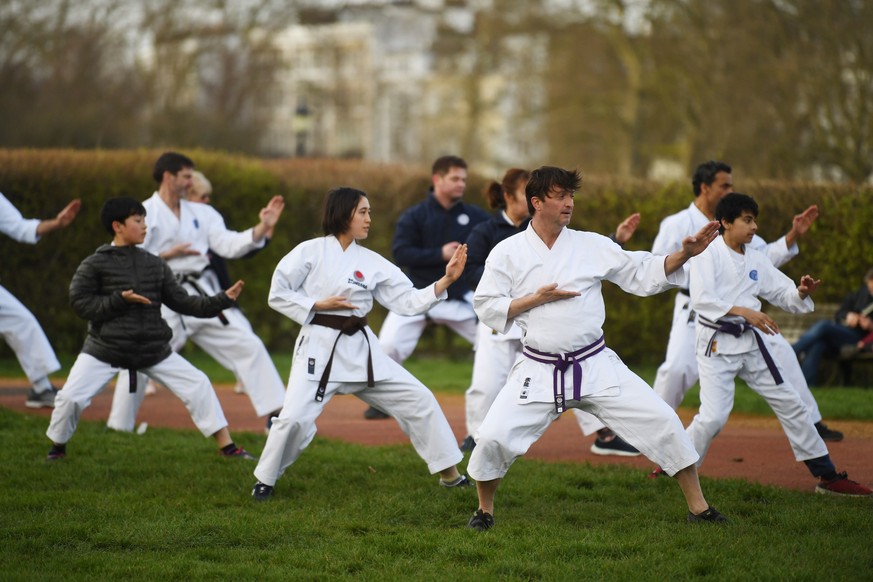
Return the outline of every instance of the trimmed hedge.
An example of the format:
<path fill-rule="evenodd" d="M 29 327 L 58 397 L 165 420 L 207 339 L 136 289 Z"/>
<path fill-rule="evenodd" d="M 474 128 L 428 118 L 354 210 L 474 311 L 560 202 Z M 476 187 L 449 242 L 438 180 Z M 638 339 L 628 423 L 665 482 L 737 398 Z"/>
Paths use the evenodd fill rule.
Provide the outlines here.
<path fill-rule="evenodd" d="M 0 236 L 2 283 L 35 313 L 58 351 L 75 352 L 80 348 L 86 325 L 67 307 L 68 282 L 80 261 L 108 239 L 98 222 L 99 208 L 107 197 L 125 195 L 145 200 L 155 189 L 150 173 L 159 150 L 114 151 L 0 150 L 0 190 L 28 217 L 50 218 L 75 196 L 83 199 L 83 210 L 71 228 L 50 234 L 36 246 L 22 245 Z M 286 209 L 270 247 L 250 259 L 230 262 L 231 275 L 247 281 L 240 303 L 270 350 L 290 350 L 297 332 L 297 325 L 269 309 L 265 302 L 273 269 L 283 255 L 303 240 L 320 235 L 321 211 L 325 192 L 334 186 L 347 185 L 363 189 L 370 195 L 374 222 L 367 246 L 389 257 L 394 222 L 402 210 L 421 199 L 429 184 L 429 168 L 374 164 L 351 160 L 260 160 L 215 152 L 185 151 L 214 184 L 214 206 L 225 215 L 229 228 L 244 229 L 256 222 L 258 210 L 276 192 L 286 197 Z M 862 275 L 871 265 L 873 210 L 870 187 L 766 182 L 736 183 L 737 189 L 755 197 L 761 206 L 760 231 L 769 241 L 790 230 L 791 218 L 812 203 L 820 204 L 821 216 L 801 245 L 801 255 L 783 269 L 795 280 L 808 271 L 825 282 L 815 299 L 832 303 L 860 285 Z M 687 206 L 692 200 L 689 183 L 661 183 L 586 176 L 577 196 L 573 227 L 604 233 L 611 232 L 626 215 L 638 210 L 644 219 L 627 249 L 649 250 L 662 218 Z M 672 293 L 637 299 L 606 283 L 607 319 L 605 329 L 609 344 L 629 362 L 655 364 L 662 360 L 672 307 Z M 419 349 L 449 349 L 466 353 L 468 348 L 450 334 L 437 332 L 424 339 Z M 484 206 L 484 184 L 493 177 L 471 176 L 466 200 Z M 373 310 L 373 328 L 378 329 L 385 310 Z"/>

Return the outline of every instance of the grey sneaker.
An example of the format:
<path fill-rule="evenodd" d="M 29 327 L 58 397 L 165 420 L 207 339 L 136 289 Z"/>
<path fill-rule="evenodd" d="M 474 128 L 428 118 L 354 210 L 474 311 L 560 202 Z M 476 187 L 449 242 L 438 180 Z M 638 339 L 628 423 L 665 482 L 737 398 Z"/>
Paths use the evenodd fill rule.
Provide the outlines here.
<path fill-rule="evenodd" d="M 26 407 L 31 408 L 40 408 L 44 407 L 49 408 L 54 408 L 55 404 L 55 400 L 58 389 L 54 387 L 41 393 L 36 392 L 35 389 L 30 389 L 27 395 L 26 403 Z"/>
<path fill-rule="evenodd" d="M 473 482 L 468 479 L 465 475 L 461 475 L 451 482 L 447 482 L 442 479 L 439 480 L 440 485 L 445 488 L 464 488 L 473 486 Z"/>
<path fill-rule="evenodd" d="M 613 433 L 611 438 L 606 440 L 598 436 L 590 449 L 592 453 L 599 455 L 608 455 L 632 457 L 639 456 L 641 453 L 634 447 L 625 441 L 619 436 Z"/>

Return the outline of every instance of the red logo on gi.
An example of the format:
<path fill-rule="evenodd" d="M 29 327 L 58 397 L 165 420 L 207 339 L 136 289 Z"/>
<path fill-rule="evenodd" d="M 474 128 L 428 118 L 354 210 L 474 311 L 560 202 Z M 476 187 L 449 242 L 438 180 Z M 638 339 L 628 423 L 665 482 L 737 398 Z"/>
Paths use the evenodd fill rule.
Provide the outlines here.
<path fill-rule="evenodd" d="M 359 271 L 355 270 L 353 274 L 355 280 L 359 282 L 363 282 L 365 278 L 363 274 Z"/>

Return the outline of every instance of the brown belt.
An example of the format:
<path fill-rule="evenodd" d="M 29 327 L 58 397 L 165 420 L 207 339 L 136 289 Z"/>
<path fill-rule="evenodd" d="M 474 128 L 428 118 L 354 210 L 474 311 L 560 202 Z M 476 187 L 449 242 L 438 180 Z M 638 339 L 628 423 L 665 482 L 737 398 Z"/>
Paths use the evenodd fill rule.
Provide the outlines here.
<path fill-rule="evenodd" d="M 315 400 L 319 402 L 323 401 L 332 366 L 335 349 L 338 342 L 342 335 L 352 335 L 358 332 L 363 333 L 368 345 L 368 357 L 367 370 L 368 376 L 367 387 L 375 387 L 372 359 L 372 353 L 368 335 L 366 331 L 367 317 L 345 316 L 322 314 L 316 314 L 310 323 L 316 325 L 332 328 L 340 331 L 334 343 L 328 360 L 318 385 Z"/>

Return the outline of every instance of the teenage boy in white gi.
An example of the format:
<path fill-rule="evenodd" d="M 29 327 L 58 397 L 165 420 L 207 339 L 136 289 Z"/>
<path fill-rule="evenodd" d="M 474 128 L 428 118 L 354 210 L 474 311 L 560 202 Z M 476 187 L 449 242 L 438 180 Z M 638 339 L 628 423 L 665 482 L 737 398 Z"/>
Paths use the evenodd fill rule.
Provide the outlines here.
<path fill-rule="evenodd" d="M 316 435 L 316 419 L 335 394 L 352 394 L 394 417 L 432 473 L 440 473 L 440 483 L 445 487 L 465 487 L 470 483 L 455 467 L 463 459 L 451 429 L 433 394 L 407 371 L 383 352 L 375 335 L 366 323 L 374 300 L 398 313 L 411 315 L 424 312 L 447 298 L 447 288 L 461 276 L 466 262 L 466 245 L 455 248 L 441 278 L 418 290 L 401 270 L 383 257 L 357 243 L 368 237 L 370 222 L 370 205 L 365 192 L 344 186 L 330 191 L 327 196 L 322 224 L 325 236 L 301 243 L 280 261 L 274 273 L 268 300 L 271 307 L 302 326 L 295 347 L 284 407 L 273 423 L 260 461 L 254 473 L 258 480 L 252 491 L 253 498 L 262 502 L 269 498 L 278 479 L 296 460 Z"/>
<path fill-rule="evenodd" d="M 626 252 L 605 236 L 568 229 L 581 176 L 576 172 L 548 166 L 533 171 L 525 189 L 532 220 L 526 230 L 499 243 L 490 254 L 473 300 L 477 314 L 489 327 L 504 333 L 515 323 L 523 329 L 523 351 L 474 438 L 477 444 L 468 463 L 468 473 L 476 480 L 480 506 L 468 524 L 479 531 L 492 527 L 495 490 L 515 459 L 524 453 L 568 406 L 592 413 L 650 459 L 662 459 L 678 482 L 687 502 L 689 521 L 725 521 L 724 517 L 707 503 L 700 488 L 696 466 L 698 456 L 675 412 L 605 345 L 602 326 L 606 316 L 600 282 L 606 278 L 628 292 L 645 297 L 686 282 L 682 264 L 705 248 L 717 234 L 717 223 L 709 223 L 695 236 L 684 239 L 682 250 L 665 257 L 643 252 Z"/>
<path fill-rule="evenodd" d="M 846 473 L 838 473 L 804 403 L 787 378 L 782 378 L 782 362 L 772 357 L 762 336 L 779 332 L 776 323 L 761 310 L 760 297 L 781 308 L 796 313 L 812 312 L 814 305 L 809 296 L 821 283 L 807 274 L 802 277 L 799 286 L 775 267 L 767 256 L 750 246 L 757 229 L 758 205 L 746 194 L 732 193 L 721 198 L 715 212 L 722 235 L 705 251 L 690 261 L 691 308 L 698 313 L 696 332 L 696 357 L 700 374 L 700 410 L 686 429 L 702 461 L 712 441 L 726 423 L 733 405 L 736 376 L 740 377 L 767 401 L 779 420 L 790 443 L 796 459 L 805 463 L 813 476 L 820 478 L 815 492 L 839 495 L 864 496 L 873 493 L 869 488 L 848 479 Z"/>
<path fill-rule="evenodd" d="M 152 174 L 160 189 L 143 204 L 148 213 L 148 233 L 142 246 L 146 250 L 165 259 L 176 277 L 191 295 L 213 295 L 221 291 L 215 287 L 215 278 L 200 276 L 209 266 L 208 249 L 228 258 L 238 258 L 264 245 L 265 236 L 275 225 L 284 207 L 282 196 L 274 196 L 260 212 L 259 223 L 252 228 L 239 232 L 228 230 L 220 214 L 208 204 L 192 203 L 184 199 L 192 181 L 193 162 L 182 154 L 167 152 L 160 156 Z M 196 319 L 164 308 L 164 316 L 173 333 L 172 346 L 179 348 L 189 339 L 241 379 L 258 416 L 267 416 L 267 423 L 281 408 L 284 397 L 283 383 L 264 345 L 238 309 L 227 309 L 210 319 Z M 128 387 L 126 374 L 120 374 L 115 390 L 108 427 L 116 430 L 133 431 L 136 415 L 144 397 L 144 389 L 131 393 Z"/>
<path fill-rule="evenodd" d="M 664 219 L 661 224 L 652 249 L 653 254 L 668 254 L 680 249 L 682 238 L 692 234 L 714 217 L 716 205 L 727 194 L 733 191 L 732 168 L 723 162 L 709 161 L 698 166 L 692 180 L 695 199 L 687 208 Z M 672 323 L 664 362 L 659 366 L 653 388 L 673 409 L 678 408 L 685 394 L 698 380 L 697 362 L 694 354 L 695 320 L 696 315 L 690 307 L 689 291 L 685 287 L 676 294 Z M 816 402 L 803 375 L 798 361 L 789 342 L 779 333 L 764 337 L 773 356 L 777 360 L 810 411 L 819 434 L 826 440 L 842 441 L 843 435 L 824 424 Z M 777 241 L 768 244 L 756 234 L 749 246 L 765 253 L 776 267 L 780 267 L 798 254 L 797 239 L 805 235 L 818 215 L 818 208 L 813 205 L 794 217 L 791 230 Z"/>
<path fill-rule="evenodd" d="M 50 344 L 36 317 L 13 295 L 0 284 L 0 335 L 12 349 L 32 386 L 26 397 L 26 406 L 30 408 L 53 407 L 57 391 L 52 385 L 48 376 L 62 368 Z M 19 210 L 0 192 L 0 232 L 19 242 L 35 245 L 45 234 L 67 226 L 74 220 L 81 206 L 80 199 L 72 200 L 53 220 L 25 219 Z"/>
<path fill-rule="evenodd" d="M 112 377 L 126 368 L 135 378 L 138 370 L 162 383 L 182 400 L 201 434 L 214 438 L 223 456 L 254 460 L 253 456 L 233 443 L 218 399 L 207 377 L 170 348 L 171 331 L 162 317 L 162 309 L 169 308 L 197 317 L 210 317 L 232 305 L 242 290 L 243 282 L 239 281 L 225 292 L 206 297 L 191 296 L 181 287 L 164 261 L 137 247 L 146 235 L 145 210 L 142 204 L 130 198 L 115 198 L 107 201 L 101 211 L 101 223 L 113 237 L 112 244 L 103 245 L 79 265 L 70 285 L 70 304 L 78 315 L 89 321 L 88 335 L 63 388 L 58 393 L 47 436 L 53 442 L 47 460 L 60 460 L 66 456 L 66 444 L 74 434 L 81 414 Z"/>

